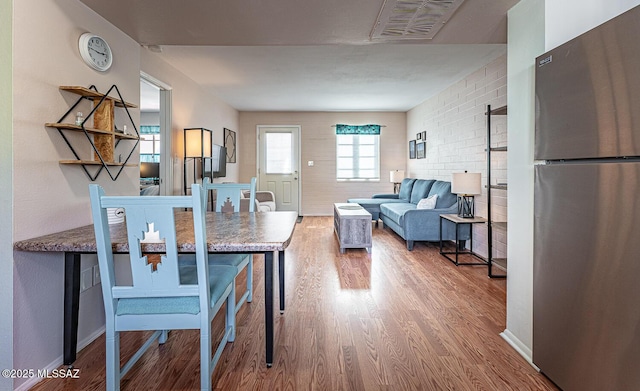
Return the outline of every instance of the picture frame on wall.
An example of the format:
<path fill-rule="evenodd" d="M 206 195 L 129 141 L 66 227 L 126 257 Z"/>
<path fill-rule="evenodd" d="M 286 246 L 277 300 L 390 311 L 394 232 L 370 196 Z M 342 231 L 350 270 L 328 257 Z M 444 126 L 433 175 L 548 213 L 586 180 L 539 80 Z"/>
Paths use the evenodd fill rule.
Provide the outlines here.
<path fill-rule="evenodd" d="M 426 149 L 426 142 L 421 142 L 416 144 L 416 155 L 418 159 L 422 159 L 426 157 L 425 151 Z"/>
<path fill-rule="evenodd" d="M 423 131 L 422 134 L 422 138 L 420 138 L 424 141 L 426 141 L 426 131 Z"/>
<path fill-rule="evenodd" d="M 227 157 L 227 163 L 236 163 L 236 133 L 230 129 L 224 128 L 224 146 L 226 149 Z"/>
<path fill-rule="evenodd" d="M 416 157 L 416 140 L 410 140 L 409 143 L 409 158 L 411 159 L 415 159 Z"/>
<path fill-rule="evenodd" d="M 421 140 L 421 133 L 417 133 L 416 135 L 416 139 L 419 140 Z"/>

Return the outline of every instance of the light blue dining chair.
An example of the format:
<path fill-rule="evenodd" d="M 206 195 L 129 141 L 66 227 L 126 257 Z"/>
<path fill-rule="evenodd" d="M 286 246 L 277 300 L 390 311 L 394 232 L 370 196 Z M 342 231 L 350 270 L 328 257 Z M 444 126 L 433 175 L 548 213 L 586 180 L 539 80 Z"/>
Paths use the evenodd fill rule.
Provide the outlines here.
<path fill-rule="evenodd" d="M 212 190 L 216 192 L 214 212 L 237 212 L 241 211 L 241 204 L 248 201 L 248 212 L 255 212 L 256 177 L 253 177 L 249 183 L 211 183 L 208 178 L 203 179 L 203 187 L 206 192 L 206 204 L 209 204 L 209 196 Z M 247 287 L 245 291 L 237 302 L 235 307 L 237 312 L 245 302 L 251 302 L 253 297 L 253 254 L 234 254 L 212 253 L 209 256 L 209 264 L 216 265 L 227 265 L 236 267 L 238 275 L 246 267 L 246 275 Z M 249 199 L 243 198 L 242 194 L 244 190 L 249 190 Z"/>
<path fill-rule="evenodd" d="M 207 261 L 206 227 L 204 209 L 206 194 L 200 185 L 192 185 L 192 196 L 123 197 L 104 196 L 104 190 L 99 185 L 91 184 L 89 188 L 106 318 L 106 390 L 120 390 L 120 381 L 156 339 L 161 343 L 167 342 L 168 330 L 181 329 L 200 329 L 200 381 L 202 390 L 211 390 L 211 376 L 227 342 L 233 342 L 235 338 L 235 285 L 236 267 L 222 265 L 209 265 Z M 132 283 L 127 285 L 117 285 L 115 276 L 111 234 L 108 223 L 107 208 L 124 208 Z M 176 229 L 184 228 L 176 225 L 174 211 L 192 208 L 195 249 L 194 263 L 184 264 L 179 262 Z M 120 368 L 120 331 L 156 330 L 124 366 Z M 212 358 L 212 320 L 226 301 L 225 332 Z M 149 241 L 152 225 L 158 239 Z M 152 262 L 154 255 L 159 262 Z"/>

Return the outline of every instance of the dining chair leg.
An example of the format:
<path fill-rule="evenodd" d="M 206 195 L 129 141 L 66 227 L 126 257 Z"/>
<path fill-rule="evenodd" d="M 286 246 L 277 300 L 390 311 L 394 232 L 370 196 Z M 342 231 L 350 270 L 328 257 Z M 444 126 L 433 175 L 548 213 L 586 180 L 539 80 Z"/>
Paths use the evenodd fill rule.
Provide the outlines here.
<path fill-rule="evenodd" d="M 236 333 L 236 306 L 235 299 L 236 295 L 235 280 L 234 281 L 231 292 L 227 298 L 226 307 L 226 330 L 230 330 L 229 338 L 227 342 L 234 342 Z"/>
<path fill-rule="evenodd" d="M 211 353 L 212 355 L 211 323 L 209 323 L 208 328 L 201 328 L 200 333 L 200 363 L 201 391 L 211 391 L 212 361 Z"/>
<path fill-rule="evenodd" d="M 112 330 L 106 330 L 106 389 L 109 390 L 120 391 L 120 340 L 119 332 L 115 332 Z"/>
<path fill-rule="evenodd" d="M 164 344 L 167 341 L 168 337 L 168 330 L 162 330 L 160 335 L 158 339 L 158 343 L 160 344 Z"/>
<path fill-rule="evenodd" d="M 247 289 L 249 293 L 247 298 L 247 302 L 252 302 L 253 294 L 253 256 L 251 253 L 249 262 L 247 266 Z"/>

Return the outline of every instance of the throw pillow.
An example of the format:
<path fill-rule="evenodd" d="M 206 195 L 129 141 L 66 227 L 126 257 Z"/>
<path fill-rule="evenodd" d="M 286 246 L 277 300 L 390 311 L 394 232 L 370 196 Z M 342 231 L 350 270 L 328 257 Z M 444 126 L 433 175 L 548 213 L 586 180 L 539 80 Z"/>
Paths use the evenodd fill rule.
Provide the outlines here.
<path fill-rule="evenodd" d="M 435 209 L 436 203 L 438 196 L 439 195 L 435 194 L 427 198 L 424 198 L 419 201 L 417 205 L 417 209 Z"/>

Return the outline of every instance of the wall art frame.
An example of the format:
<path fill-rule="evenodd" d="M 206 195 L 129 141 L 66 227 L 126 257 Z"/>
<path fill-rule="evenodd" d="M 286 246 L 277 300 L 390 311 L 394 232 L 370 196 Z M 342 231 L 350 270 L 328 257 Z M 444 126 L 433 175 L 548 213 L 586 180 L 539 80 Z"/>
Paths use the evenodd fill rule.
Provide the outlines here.
<path fill-rule="evenodd" d="M 226 149 L 226 158 L 227 163 L 236 163 L 236 133 L 230 129 L 224 128 L 224 146 Z"/>
<path fill-rule="evenodd" d="M 410 140 L 409 143 L 409 158 L 411 159 L 415 159 L 416 157 L 416 140 Z"/>
<path fill-rule="evenodd" d="M 422 159 L 426 157 L 426 142 L 421 142 L 416 144 L 416 155 L 417 159 Z"/>

